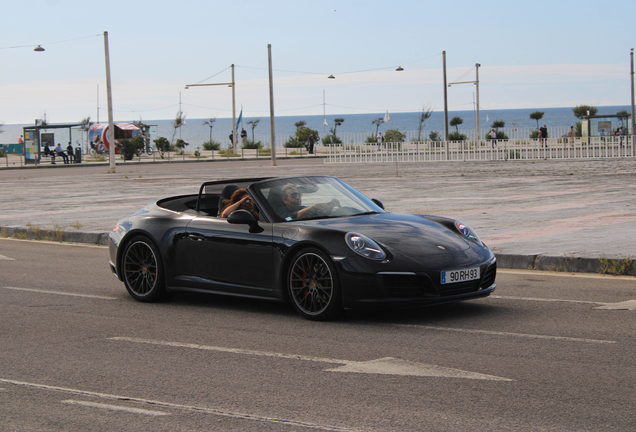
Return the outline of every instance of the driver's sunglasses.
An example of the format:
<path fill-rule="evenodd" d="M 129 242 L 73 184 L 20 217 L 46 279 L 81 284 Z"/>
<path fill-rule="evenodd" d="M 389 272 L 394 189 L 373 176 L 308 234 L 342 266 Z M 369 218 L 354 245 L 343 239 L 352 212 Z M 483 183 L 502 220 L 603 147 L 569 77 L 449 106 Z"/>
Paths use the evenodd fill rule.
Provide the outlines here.
<path fill-rule="evenodd" d="M 288 197 L 292 198 L 296 198 L 301 196 L 302 195 L 298 192 L 294 192 L 292 193 L 288 193 Z"/>

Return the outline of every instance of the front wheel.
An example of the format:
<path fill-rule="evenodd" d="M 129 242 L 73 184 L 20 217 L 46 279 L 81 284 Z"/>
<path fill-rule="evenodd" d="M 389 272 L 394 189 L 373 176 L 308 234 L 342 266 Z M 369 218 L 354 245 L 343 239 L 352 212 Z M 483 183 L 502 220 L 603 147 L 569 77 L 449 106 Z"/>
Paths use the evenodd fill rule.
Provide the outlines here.
<path fill-rule="evenodd" d="M 335 269 L 329 258 L 321 250 L 311 248 L 302 250 L 295 255 L 289 268 L 287 280 L 289 296 L 295 309 L 300 315 L 309 320 L 322 321 L 332 318 L 342 310 L 342 303 L 340 289 Z"/>
<path fill-rule="evenodd" d="M 130 295 L 136 300 L 144 302 L 153 302 L 161 300 L 165 297 L 166 292 L 162 264 L 160 255 L 155 245 L 148 238 L 139 236 L 132 239 L 125 249 L 122 258 L 122 274 L 125 286 Z"/>
<path fill-rule="evenodd" d="M 154 152 L 153 148 L 149 146 L 147 147 L 146 147 L 145 151 L 147 155 L 152 156 Z"/>

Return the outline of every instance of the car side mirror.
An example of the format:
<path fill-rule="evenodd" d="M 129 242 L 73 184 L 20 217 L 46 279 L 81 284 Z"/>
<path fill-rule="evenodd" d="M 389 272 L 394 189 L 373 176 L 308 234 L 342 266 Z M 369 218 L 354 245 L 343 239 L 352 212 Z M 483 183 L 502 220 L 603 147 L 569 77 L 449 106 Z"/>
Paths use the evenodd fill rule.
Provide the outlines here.
<path fill-rule="evenodd" d="M 383 203 L 379 200 L 374 198 L 370 199 L 379 207 L 384 210 L 385 209 Z"/>
<path fill-rule="evenodd" d="M 249 225 L 250 229 L 249 230 L 250 233 L 259 233 L 265 230 L 259 226 L 258 222 L 255 218 L 249 211 L 240 209 L 233 212 L 229 215 L 227 219 L 228 223 L 233 224 L 242 224 Z"/>

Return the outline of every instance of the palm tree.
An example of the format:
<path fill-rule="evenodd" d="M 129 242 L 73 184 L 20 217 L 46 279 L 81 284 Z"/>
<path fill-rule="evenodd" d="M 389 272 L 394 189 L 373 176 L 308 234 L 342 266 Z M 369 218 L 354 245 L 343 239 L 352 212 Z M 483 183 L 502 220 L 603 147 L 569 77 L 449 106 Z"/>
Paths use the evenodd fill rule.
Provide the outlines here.
<path fill-rule="evenodd" d="M 84 132 L 86 133 L 85 152 L 86 153 L 88 153 L 88 133 L 94 123 L 90 121 L 90 115 L 89 117 L 82 119 L 80 123 L 81 123 L 81 127 L 80 127 L 83 133 L 82 132 L 82 136 Z"/>
<path fill-rule="evenodd" d="M 461 117 L 457 116 L 455 117 L 453 117 L 450 122 L 450 126 L 455 126 L 456 128 L 457 133 L 459 133 L 458 130 L 458 125 L 462 124 L 463 123 L 463 119 Z"/>
<path fill-rule="evenodd" d="M 203 123 L 204 125 L 208 125 L 210 130 L 209 141 L 210 142 L 212 142 L 212 129 L 213 129 L 216 118 L 210 118 L 209 121 L 204 121 Z"/>
<path fill-rule="evenodd" d="M 174 137 L 175 139 L 177 129 L 184 125 L 185 123 L 185 115 L 182 111 L 178 111 L 180 112 L 177 112 L 175 120 L 172 123 L 174 130 L 171 142 L 171 144 L 174 143 Z"/>
<path fill-rule="evenodd" d="M 384 123 L 384 119 L 381 117 L 372 121 L 372 124 L 376 125 L 376 133 L 375 135 L 377 136 L 379 128 L 380 125 Z M 375 140 L 375 137 L 374 138 Z"/>
<path fill-rule="evenodd" d="M 258 120 L 251 120 L 246 122 L 247 124 L 251 126 L 252 134 L 252 142 L 255 142 L 254 133 L 254 129 L 256 128 L 260 121 L 260 119 L 256 119 Z M 298 127 L 297 128 L 298 130 Z"/>
<path fill-rule="evenodd" d="M 432 108 L 430 106 L 428 109 L 424 107 L 421 112 L 420 117 L 418 121 L 418 141 L 421 141 L 421 136 L 425 121 L 430 118 L 433 112 Z"/>
<path fill-rule="evenodd" d="M 539 119 L 540 121 L 543 117 L 545 113 L 546 112 L 536 111 L 530 114 L 530 118 L 536 120 L 537 124 L 537 129 L 539 129 Z"/>

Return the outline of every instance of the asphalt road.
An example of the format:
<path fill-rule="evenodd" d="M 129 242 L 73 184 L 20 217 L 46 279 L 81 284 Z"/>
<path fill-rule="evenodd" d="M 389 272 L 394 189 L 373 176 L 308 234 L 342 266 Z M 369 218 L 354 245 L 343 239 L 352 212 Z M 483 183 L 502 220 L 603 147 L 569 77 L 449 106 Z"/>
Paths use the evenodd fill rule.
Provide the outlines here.
<path fill-rule="evenodd" d="M 186 294 L 160 304 L 135 303 L 107 267 L 107 248 L 0 239 L 0 430 L 7 431 L 187 431 L 632 431 L 636 429 L 635 310 L 627 310 L 636 298 L 633 278 L 518 271 L 500 271 L 495 296 L 484 299 L 405 312 L 349 313 L 337 322 L 319 323 L 302 320 L 288 305 L 214 296 Z"/>

